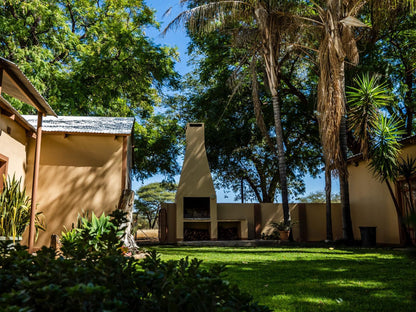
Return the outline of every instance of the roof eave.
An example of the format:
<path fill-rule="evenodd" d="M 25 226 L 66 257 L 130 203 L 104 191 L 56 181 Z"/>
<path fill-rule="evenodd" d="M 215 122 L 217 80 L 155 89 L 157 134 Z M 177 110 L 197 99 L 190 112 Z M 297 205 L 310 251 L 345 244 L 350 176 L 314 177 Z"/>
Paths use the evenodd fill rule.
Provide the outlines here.
<path fill-rule="evenodd" d="M 47 102 L 40 94 L 38 91 L 20 69 L 17 65 L 10 61 L 1 57 L 0 58 L 0 68 L 3 68 L 7 73 L 19 86 L 26 94 L 35 104 L 36 109 L 41 112 L 45 115 L 49 115 L 57 117 L 57 115 L 50 106 Z M 26 103 L 32 106 L 34 104 Z"/>

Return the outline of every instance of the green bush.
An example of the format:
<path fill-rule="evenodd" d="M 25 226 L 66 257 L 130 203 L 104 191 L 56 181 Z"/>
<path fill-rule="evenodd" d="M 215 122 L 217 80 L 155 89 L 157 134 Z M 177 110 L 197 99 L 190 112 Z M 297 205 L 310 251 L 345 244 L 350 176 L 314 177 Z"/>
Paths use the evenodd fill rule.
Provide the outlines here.
<path fill-rule="evenodd" d="M 0 236 L 5 236 L 14 240 L 22 235 L 25 229 L 29 225 L 30 219 L 30 215 L 31 201 L 30 197 L 26 195 L 26 191 L 21 186 L 21 177 L 18 181 L 15 176 L 6 178 L 3 174 L 3 178 L 2 176 L 4 188 L 0 195 Z M 42 213 L 38 212 L 35 219 L 36 237 L 37 238 L 39 230 L 45 230 L 45 225 L 42 219 L 41 220 Z"/>
<path fill-rule="evenodd" d="M 86 230 L 81 231 L 81 237 L 85 240 L 77 240 L 75 250 L 68 250 L 58 257 L 53 249 L 43 248 L 35 256 L 28 254 L 24 247 L 17 246 L 16 249 L 11 249 L 5 244 L 0 244 L 0 311 L 157 311 L 271 311 L 253 302 L 250 296 L 240 292 L 238 288 L 222 279 L 224 268 L 219 266 L 208 269 L 201 268 L 199 260 L 161 261 L 156 252 L 152 252 L 143 260 L 122 256 L 121 244 L 118 239 L 117 234 L 123 221 L 123 216 L 117 211 L 110 222 L 116 227 L 100 237 L 105 248 L 92 249 L 90 244 L 91 234 Z M 87 254 L 81 247 L 90 248 Z"/>

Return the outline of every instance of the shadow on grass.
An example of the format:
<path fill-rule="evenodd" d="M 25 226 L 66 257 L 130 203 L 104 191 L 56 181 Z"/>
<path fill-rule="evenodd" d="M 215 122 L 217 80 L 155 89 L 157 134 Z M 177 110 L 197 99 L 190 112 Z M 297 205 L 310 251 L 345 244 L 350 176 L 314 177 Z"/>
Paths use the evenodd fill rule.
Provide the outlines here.
<path fill-rule="evenodd" d="M 415 265 L 416 259 L 407 257 L 405 253 L 392 250 L 376 249 L 350 249 L 331 251 L 320 249 L 272 248 L 161 248 L 162 254 L 170 254 L 172 250 L 178 256 L 200 257 L 208 265 L 212 263 L 227 264 L 226 279 L 236 284 L 244 291 L 251 294 L 257 301 L 268 306 L 276 311 L 409 311 L 416 312 L 416 302 L 414 297 L 416 286 L 414 277 L 416 272 Z"/>

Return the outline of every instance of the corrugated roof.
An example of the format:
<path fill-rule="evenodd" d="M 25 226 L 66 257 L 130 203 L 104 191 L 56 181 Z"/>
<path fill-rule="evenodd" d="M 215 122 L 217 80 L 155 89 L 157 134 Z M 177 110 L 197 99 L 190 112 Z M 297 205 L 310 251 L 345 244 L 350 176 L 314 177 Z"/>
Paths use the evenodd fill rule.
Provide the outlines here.
<path fill-rule="evenodd" d="M 56 114 L 47 102 L 33 85 L 16 64 L 4 58 L 0 57 L 0 66 L 6 70 L 7 74 L 3 78 L 3 82 L 2 91 L 30 105 L 35 105 L 38 110 L 47 115 L 57 116 Z M 19 84 L 17 85 L 8 80 L 14 80 Z"/>
<path fill-rule="evenodd" d="M 43 119 L 42 128 L 43 132 L 53 132 L 76 133 L 105 134 L 127 135 L 131 134 L 135 119 L 132 117 L 107 117 L 73 116 L 60 116 L 56 118 L 51 116 L 48 116 Z M 33 126 L 36 128 L 37 124 L 37 116 L 31 115 L 24 115 L 23 117 Z"/>

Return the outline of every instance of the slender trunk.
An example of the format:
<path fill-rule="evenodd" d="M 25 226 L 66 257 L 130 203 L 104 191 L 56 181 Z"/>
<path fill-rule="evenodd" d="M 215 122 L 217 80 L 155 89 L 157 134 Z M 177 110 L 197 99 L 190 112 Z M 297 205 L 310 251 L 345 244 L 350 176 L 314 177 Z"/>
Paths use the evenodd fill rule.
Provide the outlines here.
<path fill-rule="evenodd" d="M 286 169 L 286 162 L 284 150 L 283 139 L 283 132 L 281 120 L 280 108 L 278 96 L 274 96 L 272 97 L 274 116 L 275 125 L 276 133 L 276 137 L 278 153 L 279 171 L 280 179 L 280 183 L 282 198 L 283 214 L 285 223 L 289 223 L 290 217 L 288 198 L 287 180 Z"/>
<path fill-rule="evenodd" d="M 342 156 L 343 163 L 339 169 L 340 191 L 342 212 L 343 234 L 343 239 L 351 243 L 354 239 L 350 209 L 349 194 L 348 172 L 347 165 L 347 146 L 346 123 L 346 119 L 344 115 L 341 120 L 340 135 L 340 145 Z"/>
<path fill-rule="evenodd" d="M 412 213 L 414 213 L 415 212 L 413 200 L 412 188 L 411 181 L 410 179 L 406 179 L 406 181 L 408 185 L 409 194 L 410 208 Z"/>
<path fill-rule="evenodd" d="M 411 106 L 412 101 L 413 85 L 413 79 L 412 70 L 407 67 L 406 68 L 406 73 L 405 82 L 408 89 L 405 95 L 406 116 L 406 135 L 409 136 L 411 135 L 413 128 L 413 120 L 414 114 L 413 110 Z"/>
<path fill-rule="evenodd" d="M 405 245 L 409 245 L 411 240 L 410 236 L 405 226 L 403 218 L 403 215 L 395 195 L 390 184 L 388 180 L 385 180 L 387 186 L 392 199 L 395 207 L 398 219 L 399 227 L 399 231 L 400 241 Z"/>
<path fill-rule="evenodd" d="M 333 240 L 332 221 L 331 200 L 331 170 L 330 170 L 328 165 L 325 165 L 325 183 L 326 203 L 326 238 L 329 242 Z"/>

